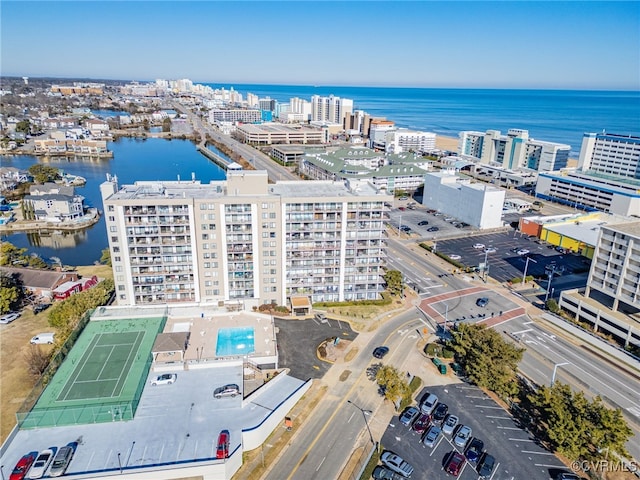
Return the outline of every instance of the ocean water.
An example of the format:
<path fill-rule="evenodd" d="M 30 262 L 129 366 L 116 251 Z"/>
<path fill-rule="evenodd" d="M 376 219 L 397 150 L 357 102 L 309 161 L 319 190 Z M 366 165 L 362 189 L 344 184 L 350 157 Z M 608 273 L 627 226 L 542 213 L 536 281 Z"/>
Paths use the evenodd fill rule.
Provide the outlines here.
<path fill-rule="evenodd" d="M 395 122 L 400 127 L 433 132 L 444 136 L 457 137 L 459 132 L 465 130 L 485 131 L 491 129 L 506 133 L 509 128 L 528 129 L 530 137 L 540 140 L 569 144 L 572 148 L 572 155 L 578 156 L 583 134 L 587 132 L 606 132 L 640 136 L 640 91 L 531 90 L 462 89 L 396 88 L 370 87 L 271 85 L 249 85 L 243 84 L 227 85 L 208 83 L 213 88 L 233 88 L 245 97 L 250 92 L 262 98 L 268 96 L 282 102 L 289 102 L 290 98 L 297 97 L 309 100 L 312 95 L 326 96 L 331 95 L 353 99 L 355 109 L 363 110 L 374 116 L 384 117 Z"/>
<path fill-rule="evenodd" d="M 119 184 L 131 184 L 137 181 L 172 180 L 190 181 L 192 173 L 204 184 L 214 180 L 223 180 L 226 176 L 225 171 L 199 153 L 192 142 L 184 140 L 122 138 L 115 142 L 109 142 L 108 148 L 114 152 L 113 158 L 103 159 L 51 157 L 47 159 L 30 156 L 0 156 L 0 165 L 26 169 L 36 163 L 43 163 L 61 169 L 66 172 L 84 177 L 88 181 L 85 186 L 76 188 L 76 193 L 85 197 L 85 205 L 103 210 L 99 185 L 106 180 L 106 174 L 117 175 Z M 20 232 L 7 235 L 2 235 L 1 239 L 8 241 L 20 248 L 27 248 L 29 253 L 38 253 L 45 261 L 54 256 L 60 258 L 64 265 L 89 265 L 100 259 L 102 250 L 108 247 L 106 227 L 103 216 L 99 222 L 87 229 L 77 232 L 32 233 Z"/>

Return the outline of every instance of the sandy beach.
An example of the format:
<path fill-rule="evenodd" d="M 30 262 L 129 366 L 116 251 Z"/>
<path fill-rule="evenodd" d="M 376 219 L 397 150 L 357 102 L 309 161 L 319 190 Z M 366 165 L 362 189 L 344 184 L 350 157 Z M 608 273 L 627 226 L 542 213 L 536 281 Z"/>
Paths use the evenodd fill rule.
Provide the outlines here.
<path fill-rule="evenodd" d="M 436 135 L 436 148 L 443 150 L 446 150 L 456 152 L 458 151 L 458 138 L 454 137 L 450 137 L 438 135 Z"/>

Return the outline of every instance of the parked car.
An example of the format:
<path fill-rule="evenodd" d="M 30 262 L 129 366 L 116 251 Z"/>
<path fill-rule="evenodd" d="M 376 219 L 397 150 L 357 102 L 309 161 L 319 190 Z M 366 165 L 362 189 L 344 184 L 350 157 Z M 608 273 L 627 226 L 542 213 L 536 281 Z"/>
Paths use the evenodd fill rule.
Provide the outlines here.
<path fill-rule="evenodd" d="M 456 254 L 453 254 L 449 255 L 449 258 L 453 260 L 460 260 L 461 258 L 461 256 Z"/>
<path fill-rule="evenodd" d="M 411 406 L 406 408 L 400 417 L 400 421 L 403 425 L 408 426 L 417 418 L 421 411 L 415 406 Z"/>
<path fill-rule="evenodd" d="M 393 471 L 398 473 L 404 477 L 407 478 L 411 476 L 414 470 L 413 466 L 404 460 L 398 455 L 390 451 L 385 451 L 381 456 L 381 462 L 386 466 Z"/>
<path fill-rule="evenodd" d="M 430 415 L 426 414 L 421 414 L 414 422 L 412 426 L 413 431 L 421 435 L 425 432 L 431 423 L 431 419 Z"/>
<path fill-rule="evenodd" d="M 438 402 L 438 397 L 433 394 L 429 394 L 422 402 L 420 406 L 421 412 L 431 415 L 435 408 Z"/>
<path fill-rule="evenodd" d="M 454 451 L 449 458 L 445 466 L 445 471 L 449 474 L 456 476 L 459 475 L 466 461 L 464 456 L 458 452 Z"/>
<path fill-rule="evenodd" d="M 446 404 L 442 403 L 438 403 L 433 413 L 433 418 L 434 422 L 442 422 L 446 416 L 448 412 L 448 407 Z"/>
<path fill-rule="evenodd" d="M 387 354 L 389 352 L 389 348 L 385 346 L 379 346 L 374 349 L 373 353 L 373 357 L 380 359 L 384 358 Z"/>
<path fill-rule="evenodd" d="M 374 469 L 372 473 L 372 478 L 375 480 L 401 480 L 403 477 L 396 473 L 382 466 L 378 465 Z"/>
<path fill-rule="evenodd" d="M 9 480 L 21 480 L 25 479 L 27 473 L 30 468 L 34 462 L 37 456 L 37 452 L 30 452 L 30 453 L 23 455 L 20 459 L 16 464 L 9 477 Z"/>
<path fill-rule="evenodd" d="M 238 385 L 234 384 L 228 384 L 221 387 L 216 388 L 213 394 L 214 398 L 219 399 L 225 397 L 234 397 L 240 394 L 240 389 Z"/>
<path fill-rule="evenodd" d="M 29 470 L 27 476 L 28 479 L 38 479 L 43 477 L 52 460 L 54 456 L 54 451 L 50 448 L 44 450 L 40 452 L 35 461 Z"/>
<path fill-rule="evenodd" d="M 408 200 L 408 196 L 401 196 L 397 198 L 401 201 Z"/>
<path fill-rule="evenodd" d="M 473 245 L 473 248 L 476 249 L 484 249 L 485 247 L 485 245 L 481 243 L 477 243 Z"/>
<path fill-rule="evenodd" d="M 429 222 L 425 220 L 418 222 L 418 225 L 421 226 L 425 226 L 429 224 Z"/>
<path fill-rule="evenodd" d="M 33 307 L 33 311 L 36 315 L 37 314 L 45 310 L 51 306 L 51 304 L 49 303 L 40 303 L 42 304 L 38 304 Z"/>
<path fill-rule="evenodd" d="M 72 459 L 74 454 L 77 447 L 77 442 L 73 442 L 60 448 L 56 453 L 53 459 L 49 473 L 49 477 L 58 477 L 64 475 Z"/>
<path fill-rule="evenodd" d="M 427 432 L 424 437 L 423 442 L 425 446 L 433 448 L 435 445 L 442 431 L 441 428 L 435 425 L 432 425 Z"/>
<path fill-rule="evenodd" d="M 526 249 L 519 249 L 516 253 L 521 256 L 522 256 L 526 255 L 530 253 L 530 251 Z"/>
<path fill-rule="evenodd" d="M 10 312 L 10 313 L 3 315 L 5 316 L 0 317 L 0 324 L 7 324 L 12 322 L 16 319 L 22 315 L 18 312 Z"/>
<path fill-rule="evenodd" d="M 434 232 L 439 231 L 439 227 L 435 226 L 432 226 L 427 229 L 428 232 Z"/>
<path fill-rule="evenodd" d="M 497 251 L 497 249 L 493 247 L 489 247 L 485 249 L 485 252 L 488 253 L 496 253 Z"/>
<path fill-rule="evenodd" d="M 152 386 L 163 385 L 168 385 L 174 383 L 177 379 L 177 374 L 175 373 L 167 373 L 157 376 L 151 383 Z"/>
<path fill-rule="evenodd" d="M 489 299 L 486 297 L 481 297 L 476 300 L 476 305 L 480 307 L 486 307 L 489 302 Z"/>
<path fill-rule="evenodd" d="M 461 448 L 464 448 L 471 437 L 472 431 L 473 430 L 469 427 L 461 424 L 453 440 L 455 445 Z"/>
<path fill-rule="evenodd" d="M 449 413 L 445 419 L 442 425 L 442 430 L 444 434 L 451 435 L 455 429 L 458 424 L 459 420 L 457 416 L 450 414 Z"/>
<path fill-rule="evenodd" d="M 223 459 L 228 458 L 229 454 L 230 435 L 229 431 L 225 429 L 220 432 L 218 439 L 216 454 L 216 459 Z"/>
<path fill-rule="evenodd" d="M 465 456 L 470 463 L 475 464 L 479 461 L 480 457 L 483 453 L 484 445 L 483 441 L 476 437 L 474 437 L 470 442 L 465 452 Z"/>
<path fill-rule="evenodd" d="M 43 333 L 40 333 L 35 336 L 31 338 L 30 343 L 33 344 L 53 344 L 54 342 L 55 333 L 53 332 L 47 332 Z"/>
<path fill-rule="evenodd" d="M 477 471 L 480 477 L 490 477 L 493 472 L 496 463 L 495 458 L 491 455 L 485 452 L 482 457 L 478 465 L 478 469 Z"/>

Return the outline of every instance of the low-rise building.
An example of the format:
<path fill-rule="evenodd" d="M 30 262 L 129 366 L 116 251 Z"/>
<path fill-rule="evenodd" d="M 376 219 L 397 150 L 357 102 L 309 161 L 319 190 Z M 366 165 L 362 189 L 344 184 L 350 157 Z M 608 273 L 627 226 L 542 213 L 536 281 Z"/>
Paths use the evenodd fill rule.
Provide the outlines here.
<path fill-rule="evenodd" d="M 53 183 L 46 183 L 43 185 L 32 185 L 30 188 L 30 193 L 23 198 L 23 206 L 25 219 L 30 219 L 41 220 L 51 222 L 62 222 L 81 218 L 84 214 L 84 197 L 75 193 L 74 187 L 68 186 L 63 186 Z"/>
<path fill-rule="evenodd" d="M 244 143 L 255 145 L 288 144 L 322 144 L 325 140 L 325 133 L 320 129 L 316 129 L 299 125 L 295 125 L 271 123 L 259 124 L 261 125 L 251 124 L 238 125 L 234 137 Z"/>

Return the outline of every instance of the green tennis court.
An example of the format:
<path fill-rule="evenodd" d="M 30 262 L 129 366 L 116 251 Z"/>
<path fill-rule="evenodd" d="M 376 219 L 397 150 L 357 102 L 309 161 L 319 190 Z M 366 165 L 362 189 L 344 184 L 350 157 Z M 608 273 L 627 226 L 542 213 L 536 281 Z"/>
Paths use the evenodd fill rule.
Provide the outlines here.
<path fill-rule="evenodd" d="M 156 337 L 164 326 L 167 317 L 105 320 L 90 320 L 74 346 L 43 392 L 32 410 L 26 415 L 21 423 L 21 428 L 119 421 L 133 419 L 152 361 L 151 350 Z"/>

